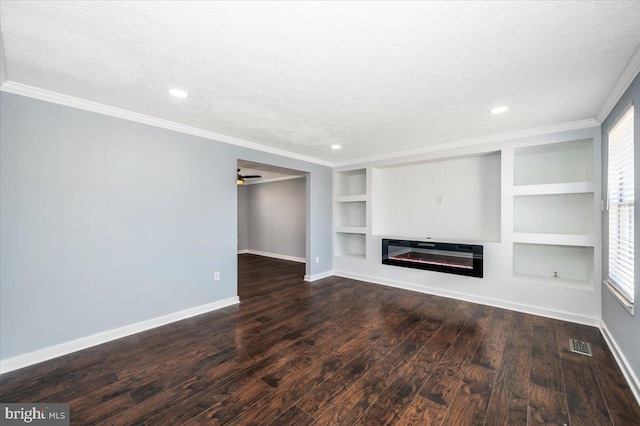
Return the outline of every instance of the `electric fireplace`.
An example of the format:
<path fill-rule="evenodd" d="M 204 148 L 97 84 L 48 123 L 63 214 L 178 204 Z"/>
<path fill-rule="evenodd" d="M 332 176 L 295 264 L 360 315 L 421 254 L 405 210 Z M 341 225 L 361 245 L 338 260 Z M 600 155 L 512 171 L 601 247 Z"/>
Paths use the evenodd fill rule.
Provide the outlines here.
<path fill-rule="evenodd" d="M 483 246 L 479 245 L 403 240 L 389 239 L 382 239 L 382 260 L 383 264 L 427 270 L 483 278 Z"/>

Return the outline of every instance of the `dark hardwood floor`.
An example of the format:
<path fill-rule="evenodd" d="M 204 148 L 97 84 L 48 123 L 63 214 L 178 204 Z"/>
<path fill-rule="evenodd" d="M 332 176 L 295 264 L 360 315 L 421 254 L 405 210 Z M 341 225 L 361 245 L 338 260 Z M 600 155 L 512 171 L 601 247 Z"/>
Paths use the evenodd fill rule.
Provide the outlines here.
<path fill-rule="evenodd" d="M 242 254 L 239 258 L 240 305 L 185 320 L 3 375 L 0 379 L 0 402 L 70 402 L 72 424 L 135 425 L 269 425 L 441 425 L 640 425 L 640 410 L 598 329 L 480 305 L 334 277 L 311 283 L 303 282 L 304 264 Z M 576 355 L 568 350 L 569 337 L 591 342 L 595 356 Z"/>

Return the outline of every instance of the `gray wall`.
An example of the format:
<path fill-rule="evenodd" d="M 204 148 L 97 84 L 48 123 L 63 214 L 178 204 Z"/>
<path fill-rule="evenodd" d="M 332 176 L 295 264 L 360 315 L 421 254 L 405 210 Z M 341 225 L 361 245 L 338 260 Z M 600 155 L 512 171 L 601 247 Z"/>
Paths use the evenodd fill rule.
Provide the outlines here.
<path fill-rule="evenodd" d="M 248 209 L 247 205 L 248 199 L 248 186 L 238 186 L 238 226 L 237 224 L 238 232 L 238 251 L 248 250 L 248 238 L 247 234 L 248 222 Z"/>
<path fill-rule="evenodd" d="M 247 227 L 248 249 L 268 253 L 302 258 L 306 256 L 305 238 L 306 220 L 305 208 L 306 192 L 306 183 L 304 178 L 286 180 L 257 184 L 247 186 Z"/>
<path fill-rule="evenodd" d="M 120 119 L 2 92 L 0 96 L 0 253 L 0 360 L 130 324 L 232 297 L 237 295 L 237 188 L 235 182 L 236 165 L 239 158 L 308 172 L 307 189 L 307 253 L 322 258 L 318 264 L 307 263 L 307 275 L 326 273 L 332 269 L 331 208 L 332 170 L 328 167 L 196 137 Z M 213 282 L 213 271 L 221 271 L 221 282 Z"/>
<path fill-rule="evenodd" d="M 609 292 L 603 285 L 602 296 L 602 316 L 604 322 L 616 341 L 635 373 L 636 377 L 640 376 L 640 315 L 636 308 L 636 316 L 631 316 Z M 621 115 L 632 102 L 635 106 L 634 134 L 635 188 L 640 188 L 640 76 L 637 76 L 602 125 L 602 177 L 603 199 L 606 199 L 607 175 L 608 130 L 613 126 Z M 602 214 L 603 256 L 603 281 L 608 275 L 608 215 L 606 211 Z M 638 253 L 640 253 L 640 233 L 635 231 L 635 304 L 638 305 L 640 301 L 640 287 L 638 278 L 640 274 L 640 263 Z M 640 229 L 640 218 L 638 204 L 636 204 L 634 213 L 636 230 Z"/>

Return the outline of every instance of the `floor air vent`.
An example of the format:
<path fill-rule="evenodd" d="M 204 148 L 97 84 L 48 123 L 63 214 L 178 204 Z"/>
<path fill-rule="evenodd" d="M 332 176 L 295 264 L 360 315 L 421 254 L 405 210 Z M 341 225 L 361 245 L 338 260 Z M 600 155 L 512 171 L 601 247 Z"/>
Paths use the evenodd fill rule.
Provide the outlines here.
<path fill-rule="evenodd" d="M 573 339 L 569 339 L 569 347 L 572 352 L 584 355 L 591 356 L 593 355 L 592 349 L 590 344 L 585 342 Z"/>

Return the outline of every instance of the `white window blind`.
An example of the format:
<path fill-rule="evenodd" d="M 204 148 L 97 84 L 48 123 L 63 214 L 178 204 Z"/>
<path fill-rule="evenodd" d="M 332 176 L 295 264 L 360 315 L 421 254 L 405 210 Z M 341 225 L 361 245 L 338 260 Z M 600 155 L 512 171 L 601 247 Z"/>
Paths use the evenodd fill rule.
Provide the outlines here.
<path fill-rule="evenodd" d="M 608 281 L 616 287 L 629 302 L 634 302 L 634 154 L 634 109 L 633 104 L 609 131 L 608 172 L 609 248 L 608 264 L 609 268 Z"/>

